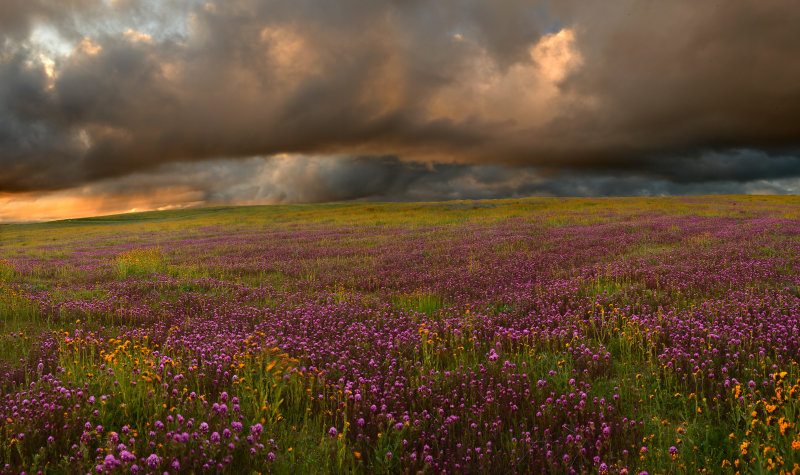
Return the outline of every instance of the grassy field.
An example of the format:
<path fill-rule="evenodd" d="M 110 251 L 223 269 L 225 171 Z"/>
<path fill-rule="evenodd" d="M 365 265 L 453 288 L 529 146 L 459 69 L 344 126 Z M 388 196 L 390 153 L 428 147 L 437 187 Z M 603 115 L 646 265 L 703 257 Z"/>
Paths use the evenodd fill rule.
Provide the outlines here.
<path fill-rule="evenodd" d="M 542 198 L 434 203 L 380 203 L 234 207 L 141 213 L 23 225 L 0 225 L 0 473 L 206 473 L 697 473 L 800 473 L 800 197 L 725 196 L 721 197 L 579 199 Z"/>

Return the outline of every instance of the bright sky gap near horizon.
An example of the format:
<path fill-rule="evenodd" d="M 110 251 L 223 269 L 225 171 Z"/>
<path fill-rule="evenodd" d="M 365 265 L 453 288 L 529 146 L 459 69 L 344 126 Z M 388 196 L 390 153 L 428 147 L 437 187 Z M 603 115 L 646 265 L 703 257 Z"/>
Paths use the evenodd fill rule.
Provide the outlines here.
<path fill-rule="evenodd" d="M 797 194 L 800 190 L 800 39 L 800 4 L 784 0 L 711 2 L 626 0 L 598 3 L 571 1 L 302 1 L 4 0 L 0 5 L 0 222 L 53 219 L 130 211 L 221 204 L 289 203 L 352 200 L 401 201 L 532 196 L 639 196 L 748 193 Z"/>

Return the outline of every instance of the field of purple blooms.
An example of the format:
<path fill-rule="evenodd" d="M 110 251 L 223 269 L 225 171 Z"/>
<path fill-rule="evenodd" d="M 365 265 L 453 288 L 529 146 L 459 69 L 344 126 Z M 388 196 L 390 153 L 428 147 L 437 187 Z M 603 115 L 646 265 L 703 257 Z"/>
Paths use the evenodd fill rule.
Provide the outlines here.
<path fill-rule="evenodd" d="M 740 196 L 654 199 L 537 199 L 437 203 L 312 205 L 195 209 L 0 227 L 0 473 L 586 473 L 800 473 L 800 198 Z"/>

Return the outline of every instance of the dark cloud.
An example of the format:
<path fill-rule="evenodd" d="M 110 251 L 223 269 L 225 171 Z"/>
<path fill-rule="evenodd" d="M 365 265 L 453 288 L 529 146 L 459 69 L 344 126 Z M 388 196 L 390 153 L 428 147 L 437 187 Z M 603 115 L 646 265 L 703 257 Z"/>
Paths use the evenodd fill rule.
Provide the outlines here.
<path fill-rule="evenodd" d="M 402 160 L 394 156 L 320 156 L 294 155 L 165 164 L 149 171 L 96 181 L 90 184 L 66 190 L 6 196 L 0 195 L 0 221 L 35 221 L 143 210 L 183 208 L 207 205 L 303 203 L 341 201 L 427 201 L 526 197 L 531 196 L 641 196 L 764 193 L 800 193 L 800 178 L 760 179 L 746 181 L 720 180 L 709 182 L 677 182 L 669 179 L 643 176 L 637 173 L 575 172 L 545 172 L 535 167 L 511 167 L 494 164 L 435 164 Z"/>
<path fill-rule="evenodd" d="M 729 181 L 746 182 L 756 180 L 768 180 L 800 176 L 800 153 L 771 154 L 760 150 L 746 149 L 734 149 L 724 153 L 711 150 L 671 157 L 660 157 L 656 164 L 652 165 L 652 172 L 662 178 L 681 183 L 701 183 L 719 181 Z"/>
<path fill-rule="evenodd" d="M 535 167 L 511 167 L 494 164 L 425 163 L 402 160 L 395 156 L 297 156 L 256 157 L 240 161 L 218 160 L 202 163 L 185 163 L 166 165 L 154 171 L 101 182 L 86 189 L 90 195 L 126 195 L 145 193 L 158 197 L 161 190 L 179 188 L 186 191 L 187 203 L 212 205 L 243 203 L 306 203 L 357 200 L 382 201 L 427 201 L 538 196 L 657 196 L 662 195 L 764 193 L 794 193 L 800 190 L 800 178 L 771 180 L 760 179 L 740 180 L 733 178 L 721 179 L 710 182 L 700 180 L 679 182 L 669 178 L 641 176 L 638 172 L 626 173 L 545 172 Z"/>
<path fill-rule="evenodd" d="M 580 109 L 555 123 L 562 134 L 566 128 L 583 130 L 582 138 L 587 145 L 610 151 L 617 150 L 637 167 L 642 157 L 665 152 L 688 154 L 703 148 L 722 150 L 739 147 L 775 149 L 796 146 L 800 140 L 800 83 L 794 79 L 800 74 L 800 63 L 790 58 L 800 53 L 800 38 L 793 25 L 800 23 L 800 6 L 786 0 L 709 2 L 644 2 L 628 0 L 609 5 L 593 4 L 574 7 L 570 13 L 577 25 L 577 39 L 584 57 L 583 66 L 565 81 L 564 88 L 595 101 L 594 111 Z M 578 161 L 592 160 L 590 156 L 579 157 Z"/>
<path fill-rule="evenodd" d="M 759 181 L 800 176 L 800 34 L 800 6 L 784 0 L 710 2 L 625 0 L 617 2 L 437 1 L 193 1 L 7 0 L 0 6 L 0 191 L 54 190 L 103 183 L 133 183 L 156 170 L 194 190 L 207 190 L 210 201 L 271 199 L 309 201 L 368 198 L 489 197 L 524 194 L 661 194 L 700 190 L 747 189 Z M 261 186 L 234 170 L 252 171 L 251 157 L 292 153 L 297 166 L 281 161 L 280 173 L 296 190 L 267 181 Z M 191 167 L 194 184 L 163 171 L 165 167 Z M 56 52 L 36 38 L 44 27 L 64 49 Z M 199 175 L 227 172 L 229 192 Z M 193 164 L 223 157 L 240 160 L 239 165 L 219 161 Z"/>
<path fill-rule="evenodd" d="M 56 117 L 58 113 L 51 94 L 46 90 L 46 78 L 43 69 L 25 63 L 29 60 L 23 50 L 7 53 L 0 65 L 0 190 L 11 191 L 51 187 L 59 175 L 66 184 L 74 183 L 71 177 L 79 169 L 82 152 L 74 135 L 68 127 L 63 127 Z"/>

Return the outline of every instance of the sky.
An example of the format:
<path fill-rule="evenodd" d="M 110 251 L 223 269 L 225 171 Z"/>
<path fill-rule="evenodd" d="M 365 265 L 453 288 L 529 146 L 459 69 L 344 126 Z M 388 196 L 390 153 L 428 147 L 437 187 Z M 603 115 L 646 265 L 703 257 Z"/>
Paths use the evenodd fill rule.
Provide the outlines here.
<path fill-rule="evenodd" d="M 792 0 L 671 0 L 616 0 L 612 2 L 511 0 L 218 0 L 1 0 L 0 5 L 0 222 L 44 220 L 132 211 L 226 204 L 257 204 L 341 201 L 422 201 L 533 196 L 649 196 L 697 194 L 797 194 L 800 187 L 800 4 Z"/>

